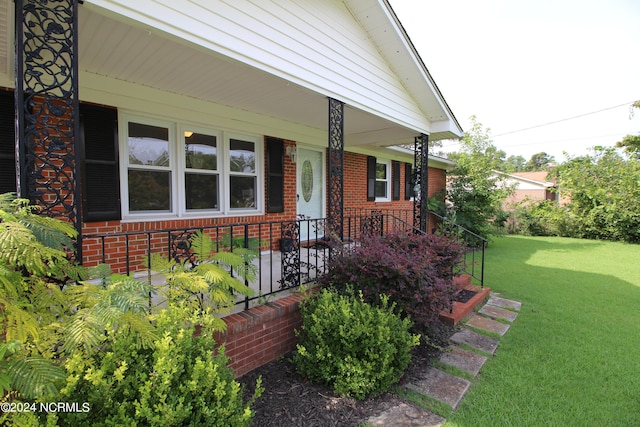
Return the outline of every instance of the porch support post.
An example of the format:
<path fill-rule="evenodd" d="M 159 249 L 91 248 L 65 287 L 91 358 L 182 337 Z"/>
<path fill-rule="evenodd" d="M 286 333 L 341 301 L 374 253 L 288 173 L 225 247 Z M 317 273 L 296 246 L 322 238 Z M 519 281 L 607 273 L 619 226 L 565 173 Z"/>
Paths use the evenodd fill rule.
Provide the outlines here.
<path fill-rule="evenodd" d="M 344 239 L 343 233 L 344 215 L 344 202 L 343 198 L 344 192 L 344 103 L 328 97 L 329 115 L 328 132 L 329 172 L 328 224 L 329 232 L 328 237 L 333 241 Z"/>
<path fill-rule="evenodd" d="M 417 187 L 418 191 L 414 199 L 414 226 L 423 232 L 427 232 L 428 220 L 428 135 L 422 134 L 414 139 L 414 144 L 415 153 L 414 156 L 414 181 Z"/>
<path fill-rule="evenodd" d="M 16 59 L 15 72 L 17 178 L 19 195 L 40 206 L 43 214 L 70 221 L 78 231 L 76 255 L 81 260 L 81 195 L 79 182 L 79 151 L 76 146 L 79 133 L 77 27 L 78 0 L 15 0 Z"/>

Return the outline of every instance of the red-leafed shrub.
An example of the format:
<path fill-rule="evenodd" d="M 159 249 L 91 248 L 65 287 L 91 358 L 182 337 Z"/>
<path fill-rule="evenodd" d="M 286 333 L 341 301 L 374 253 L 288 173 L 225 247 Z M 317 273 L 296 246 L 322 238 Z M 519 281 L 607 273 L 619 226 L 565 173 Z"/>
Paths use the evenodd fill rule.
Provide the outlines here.
<path fill-rule="evenodd" d="M 416 332 L 427 335 L 437 321 L 440 311 L 451 307 L 455 290 L 452 279 L 462 266 L 464 251 L 463 245 L 451 239 L 431 234 L 393 234 L 381 237 L 373 236 L 364 240 L 358 246 L 332 257 L 329 263 L 328 273 L 319 279 L 322 284 L 331 286 L 342 292 L 347 285 L 351 285 L 357 290 L 361 290 L 366 301 L 375 304 L 380 304 L 380 295 L 387 295 L 413 321 Z"/>

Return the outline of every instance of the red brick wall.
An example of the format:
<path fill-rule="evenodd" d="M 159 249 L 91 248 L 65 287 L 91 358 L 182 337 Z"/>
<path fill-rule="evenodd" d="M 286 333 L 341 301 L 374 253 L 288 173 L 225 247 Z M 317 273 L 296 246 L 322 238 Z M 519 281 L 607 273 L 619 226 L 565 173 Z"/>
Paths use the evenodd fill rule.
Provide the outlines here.
<path fill-rule="evenodd" d="M 446 171 L 441 169 L 429 168 L 429 173 L 428 196 L 431 197 L 435 196 L 437 194 L 446 190 Z M 427 227 L 427 231 L 431 232 L 437 228 L 438 221 L 436 217 L 430 214 Z"/>
<path fill-rule="evenodd" d="M 400 174 L 400 200 L 394 200 L 387 202 L 383 202 L 367 201 L 367 155 L 346 152 L 345 155 L 345 165 L 344 204 L 345 208 L 380 209 L 413 210 L 413 202 L 409 200 L 404 200 L 405 176 L 405 172 L 404 163 L 401 163 Z M 445 190 L 446 186 L 446 171 L 441 169 L 429 168 L 429 177 L 428 196 L 433 196 L 439 191 Z"/>
<path fill-rule="evenodd" d="M 299 307 L 300 294 L 296 294 L 239 313 L 230 315 L 223 318 L 227 326 L 226 332 L 218 335 L 215 341 L 225 343 L 226 355 L 231 358 L 230 366 L 238 377 L 281 356 L 294 349 L 297 341 L 294 331 L 302 326 L 302 319 Z"/>
<path fill-rule="evenodd" d="M 356 209 L 378 209 L 413 210 L 413 202 L 409 200 L 404 200 L 404 192 L 405 174 L 404 165 L 400 169 L 400 200 L 395 201 L 383 202 L 367 201 L 367 155 L 345 152 L 344 163 L 345 176 L 344 185 L 344 207 Z"/>
<path fill-rule="evenodd" d="M 34 180 L 28 184 L 37 187 L 31 190 L 40 194 L 41 200 L 33 200 L 37 203 L 42 203 L 43 213 L 62 219 L 68 219 L 70 212 L 63 205 L 70 206 L 74 205 L 76 181 L 79 177 L 74 168 L 76 154 L 72 124 L 72 106 L 63 100 L 52 98 L 44 98 L 39 96 L 33 98 L 32 113 L 35 117 L 36 121 L 32 129 L 25 133 L 31 133 L 35 144 L 31 166 L 33 170 L 27 172 L 33 176 Z M 55 108 L 57 112 L 51 112 Z"/>

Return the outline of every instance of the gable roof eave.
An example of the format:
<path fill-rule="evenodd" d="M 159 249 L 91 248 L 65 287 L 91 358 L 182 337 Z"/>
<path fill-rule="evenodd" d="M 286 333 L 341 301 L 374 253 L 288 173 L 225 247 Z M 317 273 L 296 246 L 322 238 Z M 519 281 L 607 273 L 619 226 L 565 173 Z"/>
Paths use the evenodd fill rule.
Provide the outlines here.
<path fill-rule="evenodd" d="M 462 137 L 464 132 L 461 126 L 434 80 L 417 50 L 388 0 L 378 0 L 376 6 L 372 6 L 370 0 L 344 0 L 349 8 L 370 36 L 372 41 L 391 66 L 403 85 L 414 99 L 430 122 L 429 129 L 422 130 L 429 134 L 431 140 L 455 139 Z"/>

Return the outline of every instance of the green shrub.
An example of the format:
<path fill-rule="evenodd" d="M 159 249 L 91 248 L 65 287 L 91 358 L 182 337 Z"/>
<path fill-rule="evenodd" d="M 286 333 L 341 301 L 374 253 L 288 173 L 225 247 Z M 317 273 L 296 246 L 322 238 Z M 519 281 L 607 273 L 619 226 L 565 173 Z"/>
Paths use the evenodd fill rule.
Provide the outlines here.
<path fill-rule="evenodd" d="M 410 334 L 411 322 L 407 319 L 402 319 L 394 312 L 395 304 L 389 304 L 388 297 L 382 297 L 381 306 L 377 308 L 364 302 L 361 294 L 357 295 L 350 294 L 340 295 L 333 291 L 326 290 L 302 304 L 303 327 L 299 334 L 300 341 L 293 358 L 298 372 L 312 381 L 323 383 L 332 387 L 336 393 L 361 399 L 368 395 L 383 392 L 400 379 L 411 359 L 411 349 L 419 344 L 419 336 Z"/>
<path fill-rule="evenodd" d="M 575 219 L 569 210 L 554 201 L 546 200 L 534 201 L 526 200 L 515 207 L 511 214 L 509 233 L 516 234 L 538 236 L 580 237 L 577 231 L 577 227 Z"/>
<path fill-rule="evenodd" d="M 379 305 L 381 295 L 387 295 L 414 323 L 414 331 L 421 334 L 425 340 L 431 329 L 439 323 L 439 313 L 451 306 L 455 289 L 452 278 L 459 270 L 462 264 L 464 251 L 464 246 L 451 239 L 431 234 L 390 234 L 383 236 L 372 236 L 351 250 L 333 257 L 329 262 L 328 273 L 319 279 L 320 283 L 342 291 L 347 284 L 362 292 L 366 302 Z"/>
<path fill-rule="evenodd" d="M 164 300 L 162 306 L 149 307 L 149 297 L 154 288 L 125 276 L 111 275 L 107 265 L 95 269 L 100 283 L 85 282 L 91 273 L 69 260 L 66 253 L 72 249 L 76 232 L 70 224 L 38 214 L 38 209 L 10 194 L 0 195 L 0 352 L 0 392 L 4 395 L 2 402 L 10 401 L 33 405 L 50 402 L 65 402 L 89 405 L 89 412 L 51 414 L 23 412 L 0 412 L 0 425 L 42 425 L 46 418 L 47 425 L 83 425 L 112 426 L 129 425 L 163 425 L 249 426 L 252 416 L 250 405 L 262 390 L 258 383 L 253 398 L 243 404 L 241 391 L 222 349 L 214 356 L 215 343 L 211 334 L 224 326 L 224 322 L 210 313 L 223 312 L 233 305 L 236 293 L 248 294 L 252 291 L 222 266 L 232 267 L 235 275 L 248 280 L 255 274 L 252 264 L 254 252 L 238 248 L 233 251 L 214 254 L 211 238 L 196 232 L 190 242 L 190 259 L 189 263 L 165 262 L 168 284 L 159 288 Z M 195 324 L 201 325 L 200 337 L 194 338 Z"/>
<path fill-rule="evenodd" d="M 162 336 L 151 348 L 140 347 L 133 335 L 127 331 L 115 331 L 109 334 L 108 345 L 103 351 L 88 356 L 77 352 L 64 363 L 68 373 L 66 386 L 62 389 L 60 399 L 67 402 L 88 402 L 90 407 L 88 412 L 52 414 L 48 422 L 63 426 L 89 425 L 96 426 L 183 426 L 249 426 L 253 415 L 249 405 L 263 392 L 258 382 L 253 399 L 243 404 L 241 386 L 235 379 L 222 348 L 213 356 L 215 344 L 211 331 L 204 327 L 199 336 L 194 336 L 195 328 L 193 324 L 184 320 L 190 316 L 183 310 L 173 308 L 161 312 L 156 319 L 158 329 Z"/>

